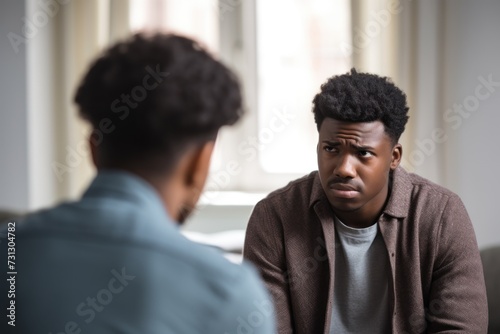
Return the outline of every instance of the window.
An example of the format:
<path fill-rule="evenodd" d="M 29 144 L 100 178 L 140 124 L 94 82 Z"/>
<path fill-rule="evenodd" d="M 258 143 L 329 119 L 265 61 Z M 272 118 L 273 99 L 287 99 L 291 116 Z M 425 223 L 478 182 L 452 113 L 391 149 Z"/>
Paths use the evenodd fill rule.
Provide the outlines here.
<path fill-rule="evenodd" d="M 330 76 L 348 71 L 351 66 L 351 58 L 340 47 L 351 41 L 350 18 L 350 2 L 345 0 L 131 0 L 131 24 L 133 29 L 161 29 L 187 35 L 201 41 L 235 71 L 239 76 L 243 85 L 247 113 L 237 126 L 221 130 L 212 161 L 211 172 L 205 189 L 214 192 L 225 190 L 252 192 L 268 192 L 285 184 L 289 181 L 316 169 L 316 153 L 317 131 L 311 111 L 313 97 L 319 90 L 322 83 Z"/>
<path fill-rule="evenodd" d="M 304 174 L 316 169 L 316 156 L 317 132 L 311 111 L 313 97 L 319 90 L 321 84 L 331 75 L 348 71 L 350 67 L 350 57 L 343 54 L 338 46 L 349 38 L 349 1 L 313 0 L 258 0 L 256 13 L 258 90 L 258 128 L 259 140 L 265 146 L 258 159 L 264 172 L 275 173 Z"/>
<path fill-rule="evenodd" d="M 217 0 L 130 0 L 130 23 L 132 31 L 145 30 L 161 30 L 184 35 L 196 39 L 206 46 L 212 53 L 218 54 L 219 45 L 219 38 L 218 11 Z"/>

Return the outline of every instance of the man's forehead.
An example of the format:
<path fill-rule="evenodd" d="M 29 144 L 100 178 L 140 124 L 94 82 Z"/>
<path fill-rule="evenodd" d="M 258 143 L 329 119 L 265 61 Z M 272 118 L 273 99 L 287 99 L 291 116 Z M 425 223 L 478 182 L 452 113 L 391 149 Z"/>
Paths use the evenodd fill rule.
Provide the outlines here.
<path fill-rule="evenodd" d="M 320 137 L 324 140 L 331 140 L 340 139 L 360 141 L 379 141 L 387 137 L 383 123 L 381 121 L 365 122 L 350 122 L 340 121 L 330 118 L 326 118 L 323 123 L 320 129 Z"/>

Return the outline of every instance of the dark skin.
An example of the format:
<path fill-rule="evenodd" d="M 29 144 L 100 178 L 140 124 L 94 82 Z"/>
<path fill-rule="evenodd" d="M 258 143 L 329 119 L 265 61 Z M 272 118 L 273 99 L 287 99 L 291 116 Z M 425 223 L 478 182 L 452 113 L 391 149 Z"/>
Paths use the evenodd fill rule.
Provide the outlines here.
<path fill-rule="evenodd" d="M 168 172 L 160 170 L 155 165 L 155 161 L 152 157 L 150 160 L 144 159 L 139 162 L 134 164 L 130 163 L 117 165 L 99 158 L 102 156 L 99 146 L 96 146 L 92 140 L 89 140 L 92 154 L 93 161 L 98 170 L 105 169 L 117 169 L 126 171 L 134 174 L 140 177 L 150 184 L 157 192 L 171 218 L 179 224 L 183 224 L 188 217 L 194 210 L 202 191 L 207 178 L 212 154 L 215 145 L 215 141 L 211 140 L 199 145 L 193 145 L 187 148 L 177 160 L 175 166 Z"/>
<path fill-rule="evenodd" d="M 399 166 L 402 155 L 402 146 L 394 141 L 385 131 L 384 124 L 380 121 L 355 123 L 339 121 L 331 118 L 326 118 L 321 125 L 319 132 L 319 139 L 317 149 L 319 174 L 322 186 L 336 216 L 345 224 L 351 227 L 360 228 L 371 226 L 377 221 L 383 210 L 389 194 L 389 173 Z"/>

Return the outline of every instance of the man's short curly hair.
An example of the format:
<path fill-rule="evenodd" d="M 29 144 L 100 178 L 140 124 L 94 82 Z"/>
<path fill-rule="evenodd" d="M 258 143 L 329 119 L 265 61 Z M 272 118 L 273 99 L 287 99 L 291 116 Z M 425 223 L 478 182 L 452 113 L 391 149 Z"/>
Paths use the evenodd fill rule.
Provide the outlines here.
<path fill-rule="evenodd" d="M 393 84 L 389 78 L 366 73 L 358 73 L 354 68 L 348 73 L 330 78 L 321 87 L 321 92 L 314 97 L 313 104 L 313 112 L 318 131 L 325 118 L 332 118 L 336 120 L 350 122 L 364 122 L 381 121 L 384 125 L 385 131 L 396 144 L 405 128 L 408 118 L 408 108 L 405 94 Z"/>
<path fill-rule="evenodd" d="M 235 75 L 206 51 L 196 42 L 191 39 L 171 34 L 156 33 L 150 34 L 139 33 L 110 47 L 94 62 L 82 81 L 75 95 L 75 102 L 79 106 L 80 114 L 91 123 L 94 129 L 94 137 L 100 148 L 100 152 L 109 163 L 120 165 L 153 157 L 169 160 L 165 165 L 173 165 L 181 152 L 191 143 L 202 143 L 214 138 L 221 126 L 234 124 L 242 115 L 242 101 L 239 83 Z"/>

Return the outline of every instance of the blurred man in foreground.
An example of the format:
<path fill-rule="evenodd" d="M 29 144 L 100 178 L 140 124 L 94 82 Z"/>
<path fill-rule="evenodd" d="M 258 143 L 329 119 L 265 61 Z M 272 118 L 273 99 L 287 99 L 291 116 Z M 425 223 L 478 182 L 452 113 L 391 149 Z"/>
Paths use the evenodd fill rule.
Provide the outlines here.
<path fill-rule="evenodd" d="M 3 276 L 0 284 L 4 311 L 15 301 L 14 319 L 3 317 L 0 327 L 2 333 L 12 330 L 21 333 L 232 333 L 249 332 L 274 333 L 274 316 L 271 302 L 251 266 L 231 264 L 215 251 L 190 242 L 179 233 L 178 227 L 194 208 L 206 179 L 216 136 L 221 126 L 234 124 L 241 116 L 241 99 L 239 85 L 233 73 L 216 60 L 193 40 L 173 35 L 144 35 L 138 34 L 109 48 L 92 65 L 78 88 L 75 99 L 82 116 L 92 124 L 94 130 L 90 139 L 92 158 L 99 172 L 81 199 L 30 215 L 15 227 L 16 255 L 15 298 L 7 297 L 10 284 Z M 7 242 L 1 245 L 2 264 L 6 264 Z"/>
<path fill-rule="evenodd" d="M 306 334 L 311 333 L 485 333 L 488 319 L 483 271 L 473 228 L 465 208 L 457 195 L 421 177 L 407 172 L 399 165 L 404 151 L 398 142 L 408 119 L 406 97 L 390 80 L 374 75 L 353 71 L 330 78 L 315 97 L 313 111 L 319 134 L 317 149 L 318 170 L 274 192 L 257 204 L 251 216 L 246 236 L 244 256 L 258 266 L 274 298 L 280 333 Z"/>

